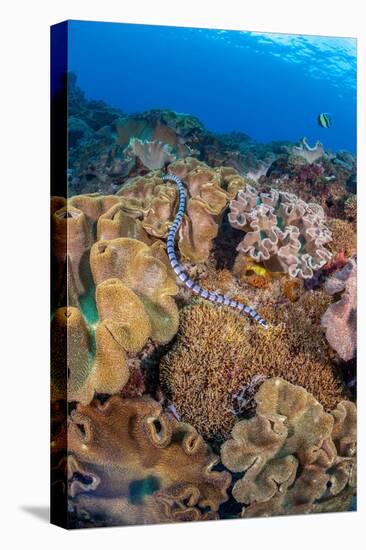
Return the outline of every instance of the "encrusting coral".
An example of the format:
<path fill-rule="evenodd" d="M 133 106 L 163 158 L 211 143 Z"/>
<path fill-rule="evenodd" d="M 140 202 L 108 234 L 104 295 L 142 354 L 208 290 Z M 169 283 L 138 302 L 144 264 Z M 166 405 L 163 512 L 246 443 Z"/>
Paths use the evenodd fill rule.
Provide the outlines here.
<path fill-rule="evenodd" d="M 341 299 L 329 305 L 321 320 L 322 325 L 326 330 L 326 337 L 330 345 L 344 361 L 349 361 L 355 356 L 357 341 L 356 327 L 357 319 L 357 265 L 355 260 L 351 259 L 343 268 L 328 278 L 324 285 L 325 291 L 332 296 L 343 292 Z"/>
<path fill-rule="evenodd" d="M 309 391 L 330 411 L 345 395 L 333 368 L 327 344 L 319 328 L 320 319 L 330 301 L 323 291 L 311 292 L 289 306 L 284 306 L 274 315 L 270 313 L 270 309 L 260 310 L 269 320 L 269 330 L 259 330 L 234 313 L 222 308 L 201 302 L 185 307 L 181 312 L 179 330 L 173 349 L 161 360 L 160 373 L 162 388 L 182 419 L 190 423 L 205 437 L 226 437 L 236 420 L 234 402 L 235 395 L 247 387 L 256 376 L 269 377 L 280 376 L 289 381 L 303 386 Z M 288 313 L 284 316 L 284 307 Z"/>
<path fill-rule="evenodd" d="M 229 223 L 235 228 L 247 232 L 237 249 L 240 254 L 249 254 L 256 262 L 264 262 L 267 267 L 271 267 L 275 271 L 283 271 L 294 277 L 311 278 L 314 272 L 322 267 L 331 257 L 331 252 L 325 247 L 331 240 L 331 233 L 326 225 L 324 212 L 321 206 L 314 203 L 306 203 L 292 194 L 271 189 L 269 193 L 260 193 L 254 188 L 247 185 L 245 190 L 240 190 L 236 199 L 230 202 Z"/>
<path fill-rule="evenodd" d="M 118 285 L 114 282 L 109 284 L 109 288 L 118 303 L 123 294 L 132 302 L 132 293 L 135 297 L 133 301 L 140 304 L 140 311 L 146 314 L 138 315 L 133 325 L 135 330 L 145 333 L 146 319 L 149 319 L 149 337 L 159 343 L 168 343 L 177 331 L 179 318 L 177 307 L 173 297 L 178 291 L 174 275 L 171 269 L 162 243 L 157 242 L 150 246 L 138 240 L 125 238 L 96 242 L 91 249 L 90 262 L 94 280 L 97 287 L 97 304 L 99 284 L 111 279 L 120 281 Z M 122 309 L 126 307 L 125 297 L 120 301 Z M 136 313 L 134 310 L 130 317 L 131 322 Z M 116 296 L 117 288 L 120 296 Z"/>
<path fill-rule="evenodd" d="M 356 420 L 356 409 L 354 404 L 348 401 L 342 401 L 332 413 L 325 413 L 323 407 L 304 388 L 293 385 L 280 378 L 273 378 L 263 382 L 255 396 L 256 414 L 252 418 L 239 421 L 232 430 L 232 438 L 224 443 L 221 448 L 221 458 L 224 465 L 232 472 L 243 473 L 243 477 L 234 483 L 233 496 L 237 501 L 244 504 L 241 516 L 250 517 L 307 513 L 326 510 L 333 506 L 339 511 L 348 509 L 355 488 Z M 345 501 L 340 497 L 346 495 Z"/>
<path fill-rule="evenodd" d="M 151 398 L 124 399 L 114 395 L 104 405 L 94 401 L 90 406 L 80 406 L 72 413 L 69 428 L 69 482 L 70 508 L 74 509 L 76 515 L 87 516 L 92 523 L 93 517 L 102 524 L 112 525 L 216 519 L 219 506 L 228 499 L 227 491 L 231 478 L 230 473 L 211 470 L 219 461 L 196 431 L 190 425 L 176 421 L 171 415 L 162 412 L 161 406 Z"/>

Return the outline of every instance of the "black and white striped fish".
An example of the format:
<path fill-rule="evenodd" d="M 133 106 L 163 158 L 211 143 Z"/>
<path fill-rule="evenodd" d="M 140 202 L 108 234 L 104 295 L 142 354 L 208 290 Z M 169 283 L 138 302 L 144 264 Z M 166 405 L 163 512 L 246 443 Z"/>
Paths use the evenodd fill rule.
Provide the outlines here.
<path fill-rule="evenodd" d="M 327 113 L 322 113 L 318 115 L 317 120 L 319 125 L 324 128 L 330 128 L 332 121 L 330 115 Z"/>

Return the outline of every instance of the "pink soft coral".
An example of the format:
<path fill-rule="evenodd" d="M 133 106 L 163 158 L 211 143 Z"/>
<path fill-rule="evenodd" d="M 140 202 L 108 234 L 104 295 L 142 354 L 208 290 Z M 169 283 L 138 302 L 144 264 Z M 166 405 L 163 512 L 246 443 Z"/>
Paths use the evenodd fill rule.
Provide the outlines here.
<path fill-rule="evenodd" d="M 344 291 L 340 300 L 330 305 L 322 318 L 322 324 L 326 329 L 326 336 L 330 345 L 344 361 L 349 361 L 354 357 L 357 343 L 356 330 L 357 292 L 357 267 L 356 262 L 353 258 L 345 267 L 327 279 L 324 288 L 328 294 L 333 295 Z"/>

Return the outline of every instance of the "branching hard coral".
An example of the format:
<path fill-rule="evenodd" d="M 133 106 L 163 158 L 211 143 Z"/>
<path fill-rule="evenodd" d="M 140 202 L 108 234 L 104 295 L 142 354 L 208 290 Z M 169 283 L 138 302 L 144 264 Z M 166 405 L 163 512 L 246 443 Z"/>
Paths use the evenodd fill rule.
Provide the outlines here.
<path fill-rule="evenodd" d="M 355 195 L 351 194 L 346 200 L 344 204 L 344 211 L 346 218 L 350 221 L 356 226 L 357 222 L 357 199 Z"/>
<path fill-rule="evenodd" d="M 353 403 L 345 401 L 341 402 L 332 414 L 326 413 L 316 399 L 302 387 L 293 385 L 280 378 L 272 378 L 263 383 L 255 396 L 256 406 L 256 415 L 250 419 L 237 422 L 232 431 L 232 438 L 224 443 L 221 448 L 221 458 L 224 465 L 233 472 L 243 472 L 243 477 L 234 484 L 233 495 L 236 500 L 244 505 L 242 512 L 242 517 L 253 517 L 314 512 L 319 504 L 327 502 L 349 486 L 354 493 L 353 475 L 350 468 L 344 470 L 338 469 L 338 464 L 345 465 L 339 443 L 340 439 L 352 442 L 352 458 L 355 454 L 355 407 Z M 337 483 L 336 470 L 342 482 Z"/>
<path fill-rule="evenodd" d="M 314 203 L 306 203 L 292 194 L 271 189 L 269 193 L 260 193 L 254 188 L 247 185 L 246 189 L 239 191 L 237 198 L 230 202 L 229 222 L 234 227 L 247 233 L 237 249 L 240 254 L 249 254 L 256 262 L 263 262 L 275 271 L 283 271 L 294 277 L 311 278 L 314 271 L 321 268 L 331 257 L 331 252 L 324 247 L 331 241 L 331 233 L 325 223 L 325 217 L 322 207 Z"/>
<path fill-rule="evenodd" d="M 95 343 L 93 332 L 89 330 L 82 315 L 78 309 L 73 307 L 57 309 L 52 321 L 51 369 L 52 399 L 66 399 L 87 404 L 93 399 L 94 393 L 116 393 L 125 385 L 129 377 L 125 351 L 115 339 L 105 321 L 96 326 Z"/>
<path fill-rule="evenodd" d="M 97 286 L 109 279 L 119 279 L 123 288 L 132 291 L 148 318 L 150 323 L 150 338 L 159 343 L 168 343 L 175 334 L 178 328 L 178 310 L 173 297 L 178 292 L 175 277 L 170 268 L 162 243 L 157 242 L 149 247 L 143 242 L 127 238 L 121 238 L 107 241 L 99 241 L 92 246 L 90 260 L 94 281 Z M 145 325 L 144 317 L 139 315 L 136 321 Z M 124 302 L 122 299 L 121 306 Z"/>
<path fill-rule="evenodd" d="M 344 361 L 350 361 L 354 356 L 356 351 L 357 339 L 356 329 L 357 317 L 357 268 L 356 261 L 352 259 L 346 265 L 346 266 L 327 279 L 324 286 L 327 293 L 333 295 L 344 292 L 340 300 L 331 304 L 323 316 L 321 321 L 326 330 L 326 336 L 330 346 L 333 348 Z"/>
<path fill-rule="evenodd" d="M 176 421 L 172 416 L 162 412 L 161 406 L 150 398 L 124 399 L 114 395 L 103 405 L 96 402 L 87 407 L 79 405 L 72 414 L 69 429 L 69 507 L 75 509 L 77 514 L 98 519 L 105 525 L 113 525 L 211 519 L 216 519 L 219 505 L 227 500 L 227 490 L 231 479 L 228 472 L 216 472 L 211 470 L 219 460 L 190 425 Z"/>
<path fill-rule="evenodd" d="M 238 315 L 209 304 L 202 303 L 182 309 L 177 342 L 172 351 L 163 358 L 160 367 L 160 376 L 163 389 L 168 397 L 175 406 L 180 417 L 191 424 L 205 437 L 212 437 L 218 434 L 227 435 L 235 422 L 235 417 L 231 410 L 232 406 L 231 395 L 237 391 L 244 379 L 243 370 L 246 354 L 246 340 L 245 321 Z"/>
<path fill-rule="evenodd" d="M 342 252 L 349 258 L 356 252 L 356 235 L 351 223 L 345 221 L 340 219 L 335 218 L 328 220 L 327 225 L 332 234 L 332 240 L 329 244 L 329 248 L 334 256 Z"/>
<path fill-rule="evenodd" d="M 172 155 L 171 148 L 167 145 L 160 141 L 143 141 L 136 138 L 131 138 L 128 146 L 125 151 L 126 157 L 138 157 L 143 165 L 150 170 L 154 170 L 163 168 L 168 163 L 172 162 L 176 158 Z"/>
<path fill-rule="evenodd" d="M 268 309 L 258 309 L 270 323 L 268 331 L 258 330 L 256 326 L 249 325 L 236 314 L 208 303 L 199 302 L 184 308 L 181 312 L 179 329 L 176 342 L 171 351 L 161 360 L 160 377 L 163 389 L 182 419 L 190 423 L 205 437 L 226 437 L 236 420 L 233 403 L 236 395 L 258 375 L 267 377 L 280 376 L 289 381 L 303 386 L 309 391 L 329 410 L 345 395 L 334 371 L 326 342 L 319 328 L 320 318 L 331 300 L 320 291 L 309 292 L 310 300 L 305 294 L 306 302 L 303 298 L 292 304 L 286 304 L 286 316 L 283 308 L 275 315 Z"/>

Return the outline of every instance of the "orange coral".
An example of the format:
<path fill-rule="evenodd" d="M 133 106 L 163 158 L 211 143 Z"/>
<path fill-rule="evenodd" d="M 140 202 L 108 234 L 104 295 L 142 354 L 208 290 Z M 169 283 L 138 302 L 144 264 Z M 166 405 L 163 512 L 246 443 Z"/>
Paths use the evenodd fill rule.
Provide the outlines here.
<path fill-rule="evenodd" d="M 299 279 L 285 279 L 284 283 L 283 284 L 283 292 L 287 299 L 291 301 L 291 302 L 295 302 L 300 298 L 301 290 L 302 292 L 302 287 L 301 283 Z"/>
<path fill-rule="evenodd" d="M 227 489 L 230 483 L 230 475 L 226 472 L 215 472 L 211 470 L 217 462 L 217 458 L 191 426 L 178 422 L 162 411 L 161 406 L 150 398 L 126 399 L 114 396 L 103 405 L 95 403 L 87 407 L 79 406 L 72 414 L 69 432 L 69 483 L 70 505 L 80 513 L 101 518 L 102 524 L 113 525 L 164 522 L 216 518 L 219 505 L 227 500 Z"/>

